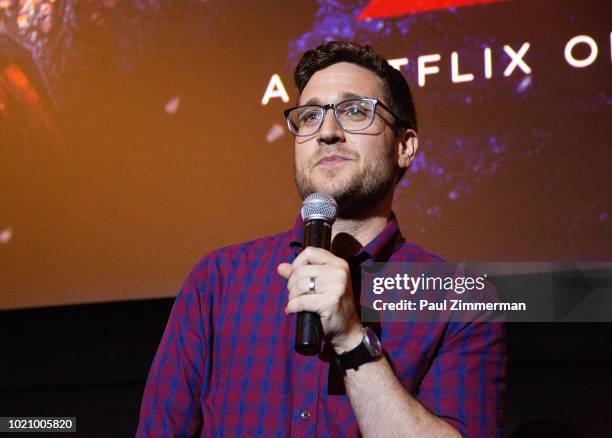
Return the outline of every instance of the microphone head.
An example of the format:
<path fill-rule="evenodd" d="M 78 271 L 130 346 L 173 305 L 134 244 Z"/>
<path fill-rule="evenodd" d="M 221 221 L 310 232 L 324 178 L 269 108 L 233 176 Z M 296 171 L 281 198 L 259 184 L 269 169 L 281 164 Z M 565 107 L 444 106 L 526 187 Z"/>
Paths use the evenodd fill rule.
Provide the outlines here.
<path fill-rule="evenodd" d="M 333 197 L 327 194 L 321 193 L 313 193 L 305 198 L 303 202 L 303 206 L 301 210 L 301 215 L 304 222 L 315 219 L 322 219 L 330 223 L 334 222 L 336 218 L 337 204 Z"/>

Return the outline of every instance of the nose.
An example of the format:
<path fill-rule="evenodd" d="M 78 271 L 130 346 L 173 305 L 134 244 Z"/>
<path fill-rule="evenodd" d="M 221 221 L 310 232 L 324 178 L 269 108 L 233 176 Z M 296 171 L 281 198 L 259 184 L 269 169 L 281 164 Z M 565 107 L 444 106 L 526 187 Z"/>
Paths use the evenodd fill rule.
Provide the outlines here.
<path fill-rule="evenodd" d="M 329 109 L 326 113 L 321 126 L 317 134 L 317 142 L 320 144 L 334 144 L 346 141 L 345 140 L 344 131 L 337 121 L 334 114 L 333 109 Z"/>

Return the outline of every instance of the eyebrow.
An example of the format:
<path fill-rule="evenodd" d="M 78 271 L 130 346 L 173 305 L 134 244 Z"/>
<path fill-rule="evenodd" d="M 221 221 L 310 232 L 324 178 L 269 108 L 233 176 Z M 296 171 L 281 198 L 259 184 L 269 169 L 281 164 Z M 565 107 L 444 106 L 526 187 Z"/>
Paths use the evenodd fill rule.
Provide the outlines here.
<path fill-rule="evenodd" d="M 360 99 L 365 97 L 351 92 L 344 92 L 340 94 L 340 101 L 342 101 L 352 99 Z M 321 102 L 317 97 L 313 97 L 306 102 L 304 103 L 300 103 L 298 102 L 299 105 L 321 105 Z"/>

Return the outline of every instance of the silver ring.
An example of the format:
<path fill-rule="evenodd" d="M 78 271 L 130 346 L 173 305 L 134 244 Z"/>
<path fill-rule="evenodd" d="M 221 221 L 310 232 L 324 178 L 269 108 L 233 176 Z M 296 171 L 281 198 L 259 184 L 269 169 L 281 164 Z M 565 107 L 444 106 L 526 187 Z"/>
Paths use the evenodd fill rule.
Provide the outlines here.
<path fill-rule="evenodd" d="M 310 294 L 314 294 L 316 293 L 315 286 L 315 277 L 310 277 L 310 280 L 308 286 L 308 290 Z"/>

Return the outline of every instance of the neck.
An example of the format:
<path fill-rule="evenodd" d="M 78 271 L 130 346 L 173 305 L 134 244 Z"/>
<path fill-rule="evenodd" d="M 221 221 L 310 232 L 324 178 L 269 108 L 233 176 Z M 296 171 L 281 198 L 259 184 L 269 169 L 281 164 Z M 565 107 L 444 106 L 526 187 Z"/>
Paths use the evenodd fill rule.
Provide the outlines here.
<path fill-rule="evenodd" d="M 346 258 L 351 256 L 361 248 L 365 246 L 369 243 L 383 230 L 389 219 L 391 214 L 391 207 L 390 202 L 382 202 L 365 216 L 361 217 L 343 218 L 338 218 L 334 223 L 332 230 L 332 252 L 339 257 Z"/>

